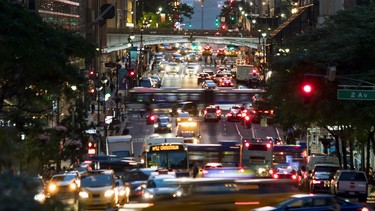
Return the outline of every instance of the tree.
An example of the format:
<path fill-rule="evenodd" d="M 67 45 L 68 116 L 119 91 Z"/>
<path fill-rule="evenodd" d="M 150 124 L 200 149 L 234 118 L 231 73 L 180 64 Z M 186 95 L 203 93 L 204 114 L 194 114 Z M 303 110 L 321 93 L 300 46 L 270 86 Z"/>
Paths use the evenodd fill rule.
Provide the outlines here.
<path fill-rule="evenodd" d="M 22 132 L 29 134 L 37 131 L 42 132 L 44 127 L 48 125 L 48 120 L 47 116 L 52 112 L 54 103 L 68 94 L 71 89 L 71 85 L 76 85 L 82 90 L 88 90 L 85 88 L 86 80 L 83 73 L 73 61 L 80 58 L 89 59 L 95 55 L 95 45 L 76 33 L 45 22 L 35 13 L 29 11 L 17 4 L 10 4 L 5 1 L 0 1 L 0 46 L 1 44 L 0 53 L 1 58 L 0 67 L 0 117 L 5 122 L 9 122 L 12 127 L 16 128 L 18 132 L 13 137 L 14 141 L 19 139 L 19 134 Z"/>
<path fill-rule="evenodd" d="M 375 44 L 375 39 L 372 35 L 375 30 L 374 17 L 375 19 L 374 6 L 367 6 L 339 12 L 325 21 L 322 25 L 308 33 L 302 34 L 284 45 L 291 49 L 289 54 L 275 57 L 271 65 L 273 75 L 267 84 L 267 93 L 269 102 L 276 107 L 277 117 L 276 121 L 286 127 L 297 126 L 301 128 L 305 128 L 312 124 L 325 128 L 337 139 L 336 147 L 339 143 L 340 139 L 345 157 L 347 142 L 351 147 L 351 154 L 357 145 L 355 138 L 369 129 L 373 124 L 375 103 L 364 101 L 345 101 L 337 99 L 337 93 L 338 85 L 367 85 L 365 81 L 374 83 L 373 78 L 375 62 L 375 49 L 371 47 Z M 299 85 L 306 80 L 313 83 L 316 89 L 308 104 L 303 101 L 299 92 Z M 338 76 L 334 82 L 325 81 L 326 70 L 331 66 L 336 66 Z M 320 75 L 321 77 L 306 76 L 306 74 Z M 345 158 L 342 163 L 345 169 L 347 167 Z"/>
<path fill-rule="evenodd" d="M 140 0 L 141 1 L 137 1 L 137 9 L 136 13 L 137 15 L 136 20 L 138 24 L 136 25 L 140 25 L 143 20 L 147 20 L 144 16 L 148 13 L 154 13 L 155 15 L 159 8 L 162 8 L 162 13 L 164 13 L 167 15 L 166 20 L 166 22 L 171 24 L 169 24 L 164 25 L 164 23 L 160 26 L 159 24 L 159 28 L 160 28 L 164 26 L 170 27 L 171 25 L 172 27 L 175 22 L 184 22 L 184 17 L 191 19 L 193 14 L 194 14 L 194 8 L 193 8 L 186 4 L 175 0 L 161 0 L 156 2 L 152 1 Z"/>

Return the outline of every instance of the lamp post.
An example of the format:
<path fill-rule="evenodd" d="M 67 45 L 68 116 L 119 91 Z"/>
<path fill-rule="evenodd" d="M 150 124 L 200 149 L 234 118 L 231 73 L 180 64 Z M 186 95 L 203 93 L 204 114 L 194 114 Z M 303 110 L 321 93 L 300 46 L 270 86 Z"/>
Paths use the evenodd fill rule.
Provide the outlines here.
<path fill-rule="evenodd" d="M 73 102 L 72 117 L 72 137 L 76 136 L 75 135 L 75 116 L 76 102 L 74 98 Z M 72 84 L 71 88 L 73 91 L 74 93 L 77 90 L 77 86 L 73 85 Z"/>
<path fill-rule="evenodd" d="M 263 39 L 262 40 L 262 50 L 263 54 L 262 55 L 262 59 L 263 63 L 267 62 L 265 61 L 266 57 L 265 40 L 265 39 L 267 35 L 268 34 L 264 32 L 261 34 Z"/>
<path fill-rule="evenodd" d="M 99 131 L 100 125 L 100 92 L 102 89 L 103 88 L 100 82 L 101 81 L 97 81 L 96 85 L 97 97 L 97 107 L 98 105 L 97 112 L 97 130 L 99 133 L 100 129 Z M 99 137 L 98 142 L 98 149 L 97 154 L 100 155 L 101 141 Z"/>
<path fill-rule="evenodd" d="M 201 6 L 202 12 L 201 10 L 202 14 L 201 17 L 202 15 L 201 26 L 201 30 L 205 29 L 204 28 L 203 26 L 204 20 L 204 0 L 201 0 Z"/>
<path fill-rule="evenodd" d="M 139 78 L 142 74 L 143 62 L 143 34 L 144 26 L 142 25 L 140 29 L 140 49 L 138 63 L 138 71 L 136 79 L 136 86 L 140 85 L 139 84 Z"/>
<path fill-rule="evenodd" d="M 104 133 L 105 138 L 107 136 L 106 121 L 106 117 L 107 113 L 106 108 L 106 100 L 108 97 L 106 93 L 106 88 L 108 80 L 106 76 L 105 77 L 104 73 L 100 81 L 103 88 L 103 111 L 104 117 L 103 121 Z"/>

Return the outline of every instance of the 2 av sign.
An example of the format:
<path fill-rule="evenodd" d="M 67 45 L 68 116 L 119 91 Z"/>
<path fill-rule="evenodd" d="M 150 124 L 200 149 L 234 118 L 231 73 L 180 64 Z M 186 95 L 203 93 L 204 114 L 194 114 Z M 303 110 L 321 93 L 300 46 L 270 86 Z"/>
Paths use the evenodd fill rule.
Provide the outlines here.
<path fill-rule="evenodd" d="M 337 93 L 337 99 L 342 100 L 361 100 L 374 101 L 375 99 L 375 90 L 338 90 Z"/>

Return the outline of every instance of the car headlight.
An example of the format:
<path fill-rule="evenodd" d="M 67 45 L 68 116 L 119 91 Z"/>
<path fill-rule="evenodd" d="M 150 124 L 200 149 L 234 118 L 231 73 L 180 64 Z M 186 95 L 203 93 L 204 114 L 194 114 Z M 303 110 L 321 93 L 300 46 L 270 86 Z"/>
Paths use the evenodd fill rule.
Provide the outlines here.
<path fill-rule="evenodd" d="M 119 195 L 122 196 L 126 195 L 126 190 L 125 189 L 122 189 L 119 191 Z"/>
<path fill-rule="evenodd" d="M 40 203 L 44 203 L 44 202 L 46 198 L 45 194 L 43 193 L 39 193 L 34 196 L 34 200 L 39 202 Z"/>
<path fill-rule="evenodd" d="M 167 127 L 171 128 L 173 126 L 171 124 L 167 124 Z"/>
<path fill-rule="evenodd" d="M 173 195 L 173 197 L 181 197 L 182 195 L 182 191 L 181 190 L 177 190 Z"/>
<path fill-rule="evenodd" d="M 157 128 L 159 126 L 156 124 L 154 124 L 154 128 Z"/>
<path fill-rule="evenodd" d="M 70 190 L 74 191 L 75 190 L 77 189 L 77 185 L 75 183 L 71 183 L 69 186 Z"/>
<path fill-rule="evenodd" d="M 114 195 L 115 191 L 114 193 L 114 190 L 110 189 L 112 190 L 109 190 L 105 191 L 104 196 L 107 197 L 112 197 L 110 196 Z"/>
<path fill-rule="evenodd" d="M 54 184 L 49 184 L 48 189 L 49 192 L 56 192 L 57 190 L 57 186 Z"/>
<path fill-rule="evenodd" d="M 85 191 L 80 191 L 79 194 L 80 197 L 83 198 L 88 198 L 89 196 L 89 194 Z"/>
<path fill-rule="evenodd" d="M 147 199 L 151 199 L 155 196 L 153 194 L 147 191 L 146 190 L 143 194 L 143 198 Z"/>
<path fill-rule="evenodd" d="M 265 168 L 259 168 L 258 171 L 259 174 L 262 174 L 267 171 L 266 170 Z"/>

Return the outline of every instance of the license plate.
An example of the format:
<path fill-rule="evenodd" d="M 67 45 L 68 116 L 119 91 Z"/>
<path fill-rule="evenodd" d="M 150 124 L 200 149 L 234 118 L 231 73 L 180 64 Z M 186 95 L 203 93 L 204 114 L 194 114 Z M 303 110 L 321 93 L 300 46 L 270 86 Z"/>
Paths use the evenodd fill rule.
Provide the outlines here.
<path fill-rule="evenodd" d="M 355 192 L 349 192 L 349 195 L 355 195 Z"/>
<path fill-rule="evenodd" d="M 100 204 L 100 201 L 99 200 L 95 200 L 94 199 L 93 204 L 96 205 Z"/>

